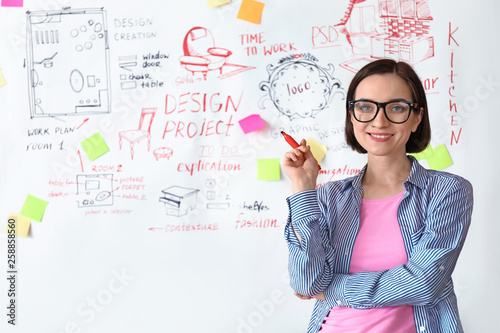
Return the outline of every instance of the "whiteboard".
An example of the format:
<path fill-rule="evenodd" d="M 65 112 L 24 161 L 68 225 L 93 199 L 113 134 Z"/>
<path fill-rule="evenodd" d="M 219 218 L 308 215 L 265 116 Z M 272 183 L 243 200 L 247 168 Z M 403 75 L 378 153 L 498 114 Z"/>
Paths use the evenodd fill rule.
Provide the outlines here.
<path fill-rule="evenodd" d="M 500 230 L 495 211 L 498 201 L 493 191 L 500 186 L 495 169 L 492 141 L 497 130 L 495 115 L 500 84 L 498 26 L 499 3 L 492 1 L 265 1 L 260 22 L 255 24 L 237 17 L 243 1 L 235 0 L 224 6 L 210 8 L 205 1 L 37 1 L 25 0 L 22 7 L 0 7 L 0 71 L 6 84 L 0 86 L 1 123 L 0 206 L 5 228 L 9 214 L 21 212 L 28 194 L 48 202 L 41 222 L 32 220 L 28 237 L 16 237 L 15 297 L 9 297 L 8 236 L 0 234 L 0 262 L 6 278 L 1 278 L 2 332 L 239 332 L 305 332 L 314 303 L 295 298 L 288 284 L 286 243 L 283 236 L 290 182 L 278 166 L 289 147 L 279 133 L 283 130 L 297 139 L 313 139 L 327 147 L 318 184 L 351 176 L 363 167 L 367 158 L 350 150 L 344 142 L 345 92 L 356 70 L 373 59 L 387 57 L 412 63 L 423 81 L 429 103 L 433 149 L 439 147 L 452 161 L 442 170 L 462 175 L 474 185 L 475 205 L 470 232 L 453 276 L 464 328 L 469 332 L 491 332 L 496 325 L 499 266 L 495 236 Z M 239 122 L 258 114 L 265 126 L 246 134 Z M 92 147 L 87 155 L 82 142 L 97 134 L 106 143 L 107 153 Z M 261 174 L 264 163 L 277 163 L 277 174 Z M 8 323 L 11 300 L 15 300 L 15 326 Z M 434 162 L 423 159 L 420 164 L 430 168 Z"/>

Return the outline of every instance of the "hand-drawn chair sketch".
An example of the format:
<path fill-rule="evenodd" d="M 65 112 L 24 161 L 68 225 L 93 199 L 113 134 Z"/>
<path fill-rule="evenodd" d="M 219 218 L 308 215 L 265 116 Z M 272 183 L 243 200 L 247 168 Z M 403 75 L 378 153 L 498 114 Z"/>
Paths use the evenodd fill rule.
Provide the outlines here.
<path fill-rule="evenodd" d="M 193 27 L 185 36 L 183 44 L 184 55 L 179 58 L 181 65 L 194 75 L 197 72 L 202 72 L 204 80 L 206 80 L 208 71 L 219 69 L 221 75 L 222 73 L 222 69 L 225 64 L 227 59 L 233 52 L 223 48 L 216 47 L 212 33 L 204 27 Z"/>
<path fill-rule="evenodd" d="M 152 108 L 142 108 L 138 129 L 134 130 L 119 131 L 119 148 L 122 149 L 122 140 L 127 140 L 130 144 L 130 149 L 131 157 L 133 160 L 134 154 L 134 145 L 142 140 L 147 138 L 148 142 L 148 151 L 150 150 L 151 142 L 151 127 L 157 108 L 156 107 Z"/>
<path fill-rule="evenodd" d="M 106 13 L 103 9 L 74 9 L 66 8 L 62 10 L 27 12 L 27 53 L 28 87 L 31 118 L 44 116 L 48 117 L 110 113 L 109 49 L 107 32 Z"/>

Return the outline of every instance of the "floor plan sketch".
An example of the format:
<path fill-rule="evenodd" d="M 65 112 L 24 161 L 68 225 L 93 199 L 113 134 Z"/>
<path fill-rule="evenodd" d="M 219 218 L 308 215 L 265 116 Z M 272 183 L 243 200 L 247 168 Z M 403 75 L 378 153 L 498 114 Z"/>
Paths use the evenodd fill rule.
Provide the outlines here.
<path fill-rule="evenodd" d="M 99 206 L 106 206 L 113 205 L 113 174 L 99 174 L 93 175 L 85 174 L 77 175 L 77 188 L 78 206 L 79 208 Z"/>
<path fill-rule="evenodd" d="M 110 113 L 109 51 L 106 12 L 102 9 L 71 9 L 67 8 L 59 11 L 45 11 L 27 12 L 27 59 L 29 99 L 31 118 L 47 116 L 52 117 L 74 115 L 84 115 L 104 113 Z"/>

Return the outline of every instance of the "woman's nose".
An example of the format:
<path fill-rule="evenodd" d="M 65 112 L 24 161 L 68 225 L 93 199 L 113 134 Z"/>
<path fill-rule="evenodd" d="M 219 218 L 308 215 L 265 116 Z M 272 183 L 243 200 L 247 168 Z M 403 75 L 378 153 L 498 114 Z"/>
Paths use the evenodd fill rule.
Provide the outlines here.
<path fill-rule="evenodd" d="M 373 127 L 382 128 L 388 126 L 389 122 L 389 121 L 386 116 L 384 110 L 384 108 L 380 106 L 378 110 L 378 112 L 375 118 L 372 120 L 371 125 Z"/>

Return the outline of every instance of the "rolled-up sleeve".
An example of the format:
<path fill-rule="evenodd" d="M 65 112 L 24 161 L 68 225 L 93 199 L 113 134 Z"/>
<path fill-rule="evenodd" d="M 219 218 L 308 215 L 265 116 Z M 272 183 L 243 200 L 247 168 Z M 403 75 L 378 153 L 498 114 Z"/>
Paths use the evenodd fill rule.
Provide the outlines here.
<path fill-rule="evenodd" d="M 331 263 L 333 256 L 333 251 L 330 245 L 329 236 L 329 229 L 317 196 L 317 190 L 308 190 L 290 196 L 287 200 L 289 211 L 288 220 L 285 229 L 285 238 L 287 242 L 289 251 L 289 270 L 291 281 L 291 287 L 298 293 L 305 296 L 313 296 L 325 290 L 331 281 L 333 270 Z"/>

